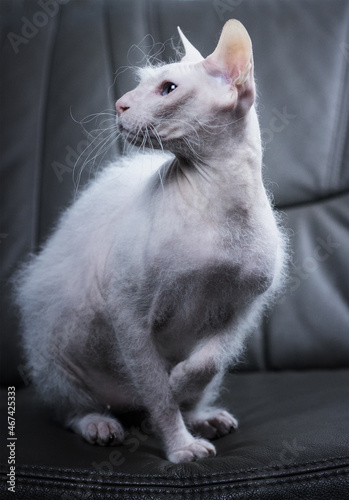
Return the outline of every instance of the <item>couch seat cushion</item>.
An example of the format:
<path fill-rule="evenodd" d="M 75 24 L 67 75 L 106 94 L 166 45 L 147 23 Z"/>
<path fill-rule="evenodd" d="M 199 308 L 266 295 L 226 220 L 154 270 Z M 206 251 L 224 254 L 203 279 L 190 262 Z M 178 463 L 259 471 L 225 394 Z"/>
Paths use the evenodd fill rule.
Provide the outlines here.
<path fill-rule="evenodd" d="M 265 500 L 298 498 L 297 491 L 302 493 L 302 499 L 330 500 L 344 499 L 349 492 L 349 444 L 348 433 L 349 411 L 349 369 L 315 371 L 261 372 L 230 374 L 226 377 L 226 389 L 222 397 L 224 404 L 239 418 L 240 426 L 234 433 L 215 441 L 217 457 L 192 463 L 173 465 L 166 460 L 158 439 L 152 434 L 146 414 L 123 415 L 123 420 L 128 426 L 128 433 L 124 445 L 116 447 L 101 447 L 88 445 L 78 436 L 58 426 L 49 416 L 30 386 L 16 391 L 15 489 L 17 498 L 61 500 L 84 499 L 187 499 L 261 499 Z M 7 461 L 9 453 L 6 417 L 7 409 L 7 390 L 1 390 L 1 498 L 15 498 L 6 488 L 8 469 Z"/>

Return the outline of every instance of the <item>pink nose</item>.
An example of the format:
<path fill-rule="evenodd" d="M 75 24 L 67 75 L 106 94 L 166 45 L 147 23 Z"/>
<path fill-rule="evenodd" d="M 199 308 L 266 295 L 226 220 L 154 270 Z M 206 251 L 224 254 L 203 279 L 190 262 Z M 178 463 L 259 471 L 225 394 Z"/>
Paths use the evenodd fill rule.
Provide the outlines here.
<path fill-rule="evenodd" d="M 128 109 L 129 109 L 129 105 L 128 107 L 125 102 L 121 99 L 117 100 L 116 103 L 116 110 L 119 116 Z"/>

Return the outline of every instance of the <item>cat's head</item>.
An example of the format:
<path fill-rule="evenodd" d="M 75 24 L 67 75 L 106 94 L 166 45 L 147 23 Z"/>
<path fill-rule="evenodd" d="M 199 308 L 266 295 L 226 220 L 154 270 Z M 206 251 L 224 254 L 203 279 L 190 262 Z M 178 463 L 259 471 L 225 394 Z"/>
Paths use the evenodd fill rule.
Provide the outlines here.
<path fill-rule="evenodd" d="M 203 58 L 178 28 L 185 51 L 185 55 L 180 62 L 154 67 L 145 67 L 140 70 L 140 84 L 132 91 L 127 93 L 116 102 L 116 107 L 120 129 L 127 140 L 137 146 L 143 145 L 150 147 L 167 149 L 177 154 L 189 156 L 194 152 L 202 152 L 203 147 L 210 140 L 214 142 L 225 126 L 242 119 L 248 114 L 255 98 L 255 88 L 253 74 L 253 66 L 252 43 L 246 30 L 238 20 L 230 20 L 225 24 L 216 48 L 207 58 Z"/>

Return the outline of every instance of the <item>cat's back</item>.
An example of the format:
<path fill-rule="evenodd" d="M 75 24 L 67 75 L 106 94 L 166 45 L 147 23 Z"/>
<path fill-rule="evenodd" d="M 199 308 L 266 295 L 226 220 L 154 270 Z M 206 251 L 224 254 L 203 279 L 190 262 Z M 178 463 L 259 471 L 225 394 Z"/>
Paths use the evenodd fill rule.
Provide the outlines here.
<path fill-rule="evenodd" d="M 107 255 L 111 247 L 118 238 L 122 238 L 122 232 L 137 200 L 151 178 L 165 161 L 169 159 L 169 154 L 137 154 L 107 165 L 82 191 L 78 198 L 62 215 L 57 225 L 39 253 L 30 259 L 17 274 L 15 285 L 17 300 L 22 308 L 27 307 L 30 297 L 38 297 L 43 303 L 56 300 L 55 296 L 61 294 L 62 286 L 67 301 L 78 300 L 86 289 L 98 288 Z"/>
<path fill-rule="evenodd" d="M 163 153 L 153 153 L 145 154 L 143 153 L 121 158 L 105 167 L 87 187 L 82 192 L 78 199 L 63 216 L 61 222 L 65 223 L 65 219 L 74 224 L 78 222 L 79 216 L 85 227 L 90 224 L 94 226 L 97 218 L 100 225 L 107 224 L 109 219 L 114 215 L 118 217 L 119 213 L 130 206 L 140 194 L 148 183 L 150 178 L 155 174 L 164 163 L 173 156 Z"/>

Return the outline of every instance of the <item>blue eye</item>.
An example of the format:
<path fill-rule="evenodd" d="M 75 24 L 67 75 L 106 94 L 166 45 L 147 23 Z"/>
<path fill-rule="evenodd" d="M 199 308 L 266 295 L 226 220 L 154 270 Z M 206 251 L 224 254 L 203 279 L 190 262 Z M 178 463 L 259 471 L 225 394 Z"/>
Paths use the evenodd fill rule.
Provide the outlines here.
<path fill-rule="evenodd" d="M 163 85 L 161 93 L 163 96 L 167 95 L 176 89 L 177 87 L 178 86 L 171 82 L 167 82 Z"/>

